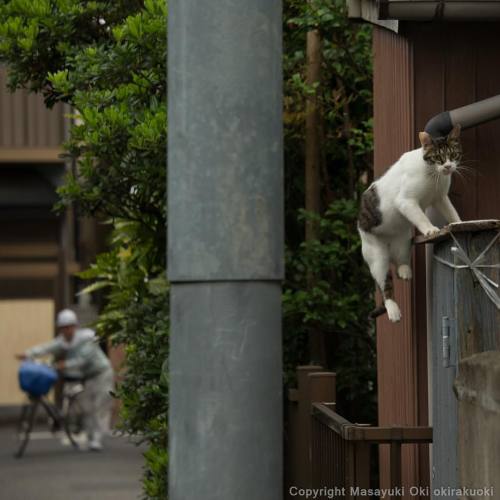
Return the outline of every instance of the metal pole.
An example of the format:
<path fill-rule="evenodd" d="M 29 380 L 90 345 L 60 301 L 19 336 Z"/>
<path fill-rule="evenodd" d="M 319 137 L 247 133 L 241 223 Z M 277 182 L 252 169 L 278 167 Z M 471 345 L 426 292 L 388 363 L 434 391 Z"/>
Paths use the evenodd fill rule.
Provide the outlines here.
<path fill-rule="evenodd" d="M 169 420 L 169 500 L 254 500 L 258 498 L 277 500 L 282 498 L 282 378 L 281 355 L 281 282 L 283 275 L 282 71 L 281 1 L 257 0 L 169 0 L 169 85 L 168 266 L 171 285 L 170 409 Z"/>

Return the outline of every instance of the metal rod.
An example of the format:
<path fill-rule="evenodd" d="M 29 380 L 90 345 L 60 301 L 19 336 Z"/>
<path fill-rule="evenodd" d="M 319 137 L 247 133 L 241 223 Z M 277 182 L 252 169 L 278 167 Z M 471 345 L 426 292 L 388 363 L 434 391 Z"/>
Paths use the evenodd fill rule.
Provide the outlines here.
<path fill-rule="evenodd" d="M 171 283 L 170 409 L 169 414 L 169 500 L 254 500 L 258 498 L 282 499 L 282 379 L 281 356 L 281 281 L 283 277 L 283 242 L 282 51 L 282 7 L 280 1 L 258 0 L 169 0 L 169 59 L 168 270 Z"/>

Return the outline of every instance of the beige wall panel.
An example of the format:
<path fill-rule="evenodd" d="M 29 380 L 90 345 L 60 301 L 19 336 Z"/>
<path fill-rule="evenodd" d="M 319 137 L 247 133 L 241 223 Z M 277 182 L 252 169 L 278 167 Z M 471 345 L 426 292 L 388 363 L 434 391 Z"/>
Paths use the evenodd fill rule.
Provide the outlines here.
<path fill-rule="evenodd" d="M 18 372 L 19 362 L 13 357 L 17 353 L 22 352 L 34 345 L 48 341 L 54 337 L 54 302 L 50 300 L 0 300 L 0 405 L 14 405 L 22 403 L 25 398 L 18 384 Z"/>
<path fill-rule="evenodd" d="M 46 151 L 50 152 L 57 151 L 64 140 L 64 117 L 65 111 L 63 105 L 57 104 L 50 110 L 46 108 L 41 95 L 31 94 L 25 90 L 19 90 L 12 94 L 7 88 L 7 76 L 5 67 L 0 67 L 0 152 L 5 148 L 9 153 L 5 159 L 0 155 L 0 161 L 31 161 L 29 157 L 24 158 L 22 152 L 33 148 L 42 152 Z M 17 159 L 11 160 L 13 150 Z"/>

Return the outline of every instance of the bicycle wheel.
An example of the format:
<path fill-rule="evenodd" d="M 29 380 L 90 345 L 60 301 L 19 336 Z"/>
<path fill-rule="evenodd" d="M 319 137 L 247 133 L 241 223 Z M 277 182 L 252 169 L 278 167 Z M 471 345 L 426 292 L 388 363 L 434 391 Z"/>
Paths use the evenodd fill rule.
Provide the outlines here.
<path fill-rule="evenodd" d="M 17 429 L 18 448 L 14 456 L 17 458 L 21 458 L 25 451 L 30 438 L 31 431 L 32 431 L 37 409 L 39 402 L 38 400 L 32 400 L 31 402 L 26 404 L 22 407 L 21 414 L 18 424 Z"/>
<path fill-rule="evenodd" d="M 84 413 L 80 402 L 78 396 L 68 398 L 67 402 L 65 405 L 65 411 L 63 415 L 64 429 L 70 441 L 74 447 L 78 447 L 78 439 L 84 428 Z"/>
<path fill-rule="evenodd" d="M 78 396 L 69 398 L 65 409 L 64 416 L 64 420 L 65 426 L 68 432 L 74 437 L 78 436 L 83 430 L 83 415 L 84 415 L 82 406 L 79 400 Z"/>

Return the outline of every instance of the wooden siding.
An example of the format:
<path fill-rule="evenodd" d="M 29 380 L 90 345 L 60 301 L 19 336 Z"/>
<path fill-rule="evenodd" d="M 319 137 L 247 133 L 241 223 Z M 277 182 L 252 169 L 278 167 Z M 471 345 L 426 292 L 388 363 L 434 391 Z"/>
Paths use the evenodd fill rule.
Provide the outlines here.
<path fill-rule="evenodd" d="M 500 46 L 498 42 L 498 25 L 491 23 L 401 23 L 399 35 L 380 28 L 375 28 L 374 39 L 375 175 L 379 176 L 405 151 L 418 146 L 418 131 L 422 130 L 429 118 L 442 111 L 474 102 L 500 93 L 500 68 L 496 63 L 500 58 Z M 396 281 L 396 297 L 402 307 L 403 319 L 399 325 L 391 325 L 385 317 L 378 320 L 377 327 L 379 402 L 379 425 L 393 424 L 426 425 L 428 420 L 427 357 L 425 257 L 423 247 L 414 251 L 414 278 L 412 286 Z M 452 198 L 463 219 L 500 218 L 500 205 L 497 192 L 500 185 L 500 120 L 462 132 L 466 165 L 473 170 L 465 174 L 465 180 L 456 175 L 452 188 Z M 428 464 L 425 450 L 418 454 L 414 448 L 414 459 L 403 473 L 407 481 L 419 480 L 420 484 L 428 481 Z M 386 475 L 382 466 L 382 481 Z"/>
<path fill-rule="evenodd" d="M 377 321 L 378 381 L 379 391 L 379 425 L 427 425 L 427 394 L 423 394 L 424 411 L 420 415 L 418 387 L 426 387 L 426 364 L 419 362 L 419 344 L 426 344 L 425 329 L 421 333 L 416 329 L 412 305 L 415 299 L 417 288 L 423 287 L 425 304 L 425 275 L 416 274 L 412 284 L 395 279 L 395 295 L 404 316 L 399 324 L 391 324 L 385 315 Z M 379 178 L 404 152 L 414 148 L 414 65 L 412 44 L 406 39 L 382 28 L 376 28 L 374 34 L 375 65 L 374 70 L 374 88 L 375 176 Z M 410 445 L 403 448 L 403 484 L 407 486 L 428 482 L 428 465 L 426 452 L 419 458 L 417 447 Z M 388 486 L 389 458 L 388 449 L 381 449 L 381 481 L 384 486 Z M 420 466 L 424 467 L 424 472 L 419 473 Z M 424 378 L 419 385 L 418 378 Z"/>
<path fill-rule="evenodd" d="M 64 139 L 64 109 L 62 105 L 56 105 L 51 111 L 45 107 L 42 97 L 22 90 L 10 93 L 7 88 L 7 73 L 5 67 L 0 67 L 0 162 L 53 162 L 62 161 L 57 157 L 61 151 L 60 146 Z"/>
<path fill-rule="evenodd" d="M 441 111 L 454 108 L 496 95 L 500 93 L 500 67 L 497 63 L 500 57 L 500 44 L 498 44 L 498 25 L 491 23 L 475 23 L 461 24 L 442 24 L 439 28 L 431 24 L 410 24 L 405 30 L 405 35 L 413 42 L 415 63 L 415 119 L 416 129 L 422 129 L 429 118 Z M 466 165 L 473 170 L 465 174 L 465 179 L 455 178 L 452 188 L 452 196 L 462 219 L 498 218 L 500 214 L 500 205 L 498 201 L 498 186 L 500 186 L 500 144 L 500 121 L 498 120 L 464 131 L 462 137 Z"/>

